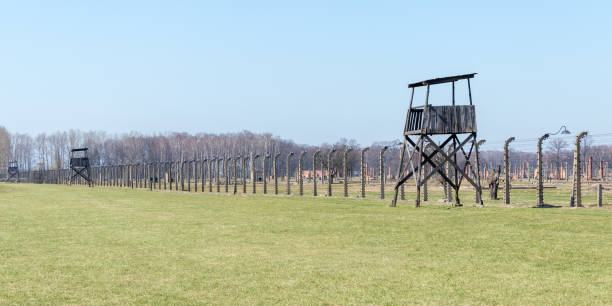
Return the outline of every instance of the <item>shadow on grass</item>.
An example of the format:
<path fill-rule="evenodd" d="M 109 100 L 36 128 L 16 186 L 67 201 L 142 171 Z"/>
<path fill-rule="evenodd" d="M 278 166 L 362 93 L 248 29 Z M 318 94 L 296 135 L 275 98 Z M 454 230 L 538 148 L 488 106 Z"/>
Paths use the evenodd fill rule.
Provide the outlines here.
<path fill-rule="evenodd" d="M 546 204 L 544 204 L 540 205 L 533 206 L 530 208 L 561 208 L 562 206 Z"/>

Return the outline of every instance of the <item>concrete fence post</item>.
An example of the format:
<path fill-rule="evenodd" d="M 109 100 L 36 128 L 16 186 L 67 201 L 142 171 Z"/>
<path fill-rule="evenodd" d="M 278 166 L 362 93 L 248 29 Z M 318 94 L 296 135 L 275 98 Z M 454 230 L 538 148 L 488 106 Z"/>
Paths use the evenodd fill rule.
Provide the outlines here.
<path fill-rule="evenodd" d="M 328 191 L 327 196 L 330 197 L 332 196 L 332 189 L 333 177 L 331 173 L 333 167 L 332 166 L 332 157 L 333 153 L 337 150 L 334 148 L 333 148 L 328 152 L 327 159 L 327 169 L 328 187 Z"/>
<path fill-rule="evenodd" d="M 266 161 L 270 158 L 270 154 L 268 153 L 266 153 L 262 159 L 262 171 L 263 189 L 263 194 L 267 194 L 267 172 Z"/>
<path fill-rule="evenodd" d="M 208 161 L 208 158 L 204 158 L 201 162 L 200 168 L 201 178 L 201 192 L 205 192 L 206 182 L 206 176 L 207 172 L 206 165 Z"/>
<path fill-rule="evenodd" d="M 304 156 L 306 153 L 306 151 L 302 151 L 299 156 L 298 163 L 298 177 L 299 191 L 299 195 L 302 196 L 303 196 L 303 160 Z"/>
<path fill-rule="evenodd" d="M 509 169 L 510 171 L 509 162 L 509 144 L 516 139 L 514 138 L 516 137 L 510 137 L 505 141 L 504 146 L 504 157 L 503 155 L 504 161 L 504 203 L 507 205 L 511 204 L 510 197 L 510 189 L 511 187 L 510 182 L 510 178 Z"/>
<path fill-rule="evenodd" d="M 200 165 L 200 161 L 198 160 L 194 160 L 193 163 L 193 169 L 194 173 L 193 177 L 194 181 L 194 192 L 198 193 L 198 187 L 199 179 L 198 175 L 199 173 L 198 169 L 198 165 Z"/>
<path fill-rule="evenodd" d="M 164 189 L 169 188 L 167 189 L 172 190 L 172 167 L 173 163 L 171 162 L 164 162 L 162 163 L 164 168 L 163 171 L 165 172 L 163 173 L 164 177 Z M 168 184 L 168 186 L 165 185 Z"/>
<path fill-rule="evenodd" d="M 451 185 L 445 180 L 445 188 L 446 202 L 451 203 L 454 207 L 453 198 L 453 189 Z M 450 161 L 445 163 L 445 173 L 448 178 L 452 178 L 451 171 L 455 169 L 451 170 L 450 163 Z M 447 146 L 446 155 L 450 156 L 452 151 L 452 147 L 450 144 Z"/>
<path fill-rule="evenodd" d="M 423 186 L 423 202 L 427 202 L 428 200 L 428 180 L 425 180 L 423 183 L 422 188 Z M 430 165 L 429 164 L 425 164 L 422 168 L 423 168 L 423 176 L 425 176 L 427 172 L 427 171 L 430 167 Z M 403 187 L 403 184 L 402 185 Z"/>
<path fill-rule="evenodd" d="M 231 157 L 226 157 L 225 163 L 224 164 L 225 182 L 224 186 L 225 188 L 225 193 L 228 193 L 229 191 L 229 183 L 231 175 L 231 168 L 230 163 L 232 159 Z"/>
<path fill-rule="evenodd" d="M 274 186 L 274 194 L 277 195 L 278 193 L 278 158 L 279 158 L 281 154 L 280 153 L 276 153 L 273 159 L 273 168 Z"/>
<path fill-rule="evenodd" d="M 543 177 L 544 173 L 543 168 L 542 145 L 543 141 L 549 137 L 548 133 L 538 138 L 537 147 L 537 164 L 538 174 L 537 183 L 538 181 L 537 190 L 537 206 L 544 206 L 543 188 Z"/>
<path fill-rule="evenodd" d="M 312 157 L 312 168 L 313 188 L 313 196 L 317 197 L 317 180 L 316 165 L 316 161 L 317 157 L 321 152 L 322 151 L 318 150 L 316 151 L 315 151 Z M 323 176 L 322 170 L 321 172 L 321 176 Z"/>
<path fill-rule="evenodd" d="M 256 160 L 259 156 L 260 155 L 256 154 L 251 153 L 250 164 L 252 189 L 252 193 L 255 194 L 256 194 L 256 184 L 257 180 L 256 165 Z"/>
<path fill-rule="evenodd" d="M 169 163 L 167 162 L 165 162 L 163 163 L 164 167 L 164 190 L 167 190 L 169 182 L 170 174 L 169 167 Z"/>
<path fill-rule="evenodd" d="M 191 184 L 193 173 L 193 169 L 194 161 L 192 160 L 193 161 L 188 161 L 187 165 L 188 167 L 188 171 L 187 182 L 188 192 L 191 192 Z"/>
<path fill-rule="evenodd" d="M 344 188 L 344 197 L 348 197 L 348 181 L 350 177 L 348 170 L 347 160 L 349 152 L 352 151 L 352 147 L 349 147 L 345 149 L 343 156 L 343 174 L 344 178 L 343 182 Z"/>
<path fill-rule="evenodd" d="M 360 168 L 361 190 L 361 197 L 365 199 L 365 190 L 366 180 L 365 161 L 365 154 L 369 148 L 370 147 L 366 147 L 361 150 Z"/>
<path fill-rule="evenodd" d="M 575 145 L 574 155 L 573 176 L 573 183 L 572 194 L 570 198 L 570 207 L 578 206 L 576 207 L 582 207 L 581 198 L 581 170 L 582 172 L 581 165 L 581 152 L 580 143 L 581 139 L 587 135 L 587 131 L 583 131 L 576 136 Z"/>
<path fill-rule="evenodd" d="M 243 156 L 245 157 L 241 157 L 242 163 L 241 161 L 241 166 L 242 186 L 242 193 L 246 195 L 247 189 L 246 179 L 247 175 L 247 170 L 246 166 L 247 164 L 247 160 L 249 160 L 249 156 L 247 155 Z"/>
<path fill-rule="evenodd" d="M 217 161 L 216 157 L 213 157 L 209 160 L 208 165 L 208 172 L 209 174 L 208 178 L 209 188 L 209 192 L 213 193 L 213 169 L 212 169 L 214 165 Z"/>
<path fill-rule="evenodd" d="M 380 151 L 379 156 L 379 166 L 380 186 L 380 199 L 384 199 L 385 197 L 385 193 L 384 195 L 385 190 L 384 186 L 385 182 L 384 160 L 384 153 L 388 148 L 388 146 L 384 146 Z"/>
<path fill-rule="evenodd" d="M 405 195 L 405 184 L 402 184 L 400 187 L 400 200 L 406 200 Z M 403 150 L 399 150 L 399 156 L 400 156 L 399 160 L 403 162 L 402 154 L 404 154 L 404 150 L 402 149 Z M 402 175 L 403 174 L 398 172 L 398 176 L 397 181 L 398 179 L 398 182 L 401 177 Z M 427 190 L 426 185 L 427 184 L 423 184 L 425 192 Z M 424 198 L 427 198 L 425 195 Z M 398 170 L 399 172 L 399 169 Z"/>
<path fill-rule="evenodd" d="M 153 178 L 152 173 L 153 167 L 153 163 L 148 163 L 148 170 L 147 168 L 148 174 L 147 179 L 149 182 L 149 190 L 152 191 L 153 189 Z"/>
<path fill-rule="evenodd" d="M 286 194 L 289 195 L 291 194 L 291 176 L 290 159 L 294 154 L 294 152 L 290 152 L 286 157 L 286 169 L 287 187 Z"/>
<path fill-rule="evenodd" d="M 225 159 L 224 157 L 220 157 L 218 162 L 217 165 L 217 192 L 221 192 L 221 175 L 225 176 L 225 171 L 221 169 L 224 169 Z"/>
<path fill-rule="evenodd" d="M 237 192 L 237 177 L 238 179 L 237 170 L 237 162 L 240 160 L 245 160 L 240 156 L 238 156 L 233 158 L 233 194 L 236 194 Z M 242 169 L 242 172 L 244 172 L 244 169 Z M 244 164 L 244 162 L 241 163 Z"/>

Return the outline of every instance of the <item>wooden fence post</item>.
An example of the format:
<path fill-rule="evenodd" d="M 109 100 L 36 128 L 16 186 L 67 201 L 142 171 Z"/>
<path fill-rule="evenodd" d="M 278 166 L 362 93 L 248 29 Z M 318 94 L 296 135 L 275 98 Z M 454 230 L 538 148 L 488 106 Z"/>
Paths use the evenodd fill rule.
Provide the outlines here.
<path fill-rule="evenodd" d="M 598 207 L 602 207 L 602 193 L 603 187 L 601 183 L 599 183 L 597 187 L 597 191 Z"/>

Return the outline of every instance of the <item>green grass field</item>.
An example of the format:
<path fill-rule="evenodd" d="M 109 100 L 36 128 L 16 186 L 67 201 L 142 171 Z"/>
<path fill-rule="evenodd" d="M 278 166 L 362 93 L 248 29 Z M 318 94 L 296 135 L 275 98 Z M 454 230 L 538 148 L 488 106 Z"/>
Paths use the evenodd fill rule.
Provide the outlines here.
<path fill-rule="evenodd" d="M 595 208 L 573 209 L 564 208 L 546 209 L 528 208 L 536 193 L 517 194 L 518 207 L 511 208 L 491 206 L 479 208 L 468 205 L 456 208 L 440 205 L 426 205 L 416 210 L 408 200 L 396 208 L 388 208 L 388 201 L 369 199 L 257 195 L 253 196 L 155 191 L 97 187 L 93 188 L 56 185 L 0 184 L 0 304 L 201 304 L 413 304 L 612 304 L 612 210 Z M 546 192 L 551 201 L 567 202 L 567 189 Z M 468 203 L 474 194 L 468 192 L 463 196 Z M 433 191 L 432 203 L 440 196 Z"/>

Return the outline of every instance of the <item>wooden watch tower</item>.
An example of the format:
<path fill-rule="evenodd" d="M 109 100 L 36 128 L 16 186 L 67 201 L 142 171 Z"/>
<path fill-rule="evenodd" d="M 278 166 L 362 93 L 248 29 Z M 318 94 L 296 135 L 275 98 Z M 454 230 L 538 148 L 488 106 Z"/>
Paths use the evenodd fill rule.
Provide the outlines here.
<path fill-rule="evenodd" d="M 8 165 L 7 174 L 7 181 L 11 181 L 11 180 L 15 182 L 19 182 L 19 175 L 18 162 L 16 161 L 9 161 Z"/>
<path fill-rule="evenodd" d="M 464 179 L 472 185 L 476 192 L 476 198 L 477 204 L 482 205 L 477 140 L 477 132 L 475 108 L 472 102 L 470 79 L 474 77 L 476 73 L 427 80 L 407 85 L 411 90 L 410 106 L 407 113 L 403 136 L 404 141 L 401 153 L 398 177 L 392 206 L 396 205 L 399 187 L 414 176 L 417 190 L 416 206 L 420 206 L 420 193 L 422 185 L 435 174 L 439 174 L 454 190 L 454 204 L 460 204 L 459 195 L 459 189 Z M 430 86 L 449 83 L 452 87 L 452 105 L 430 105 Z M 455 105 L 455 82 L 466 80 L 470 105 Z M 413 106 L 415 88 L 426 87 L 425 102 L 422 106 Z M 474 164 L 472 167 L 470 159 L 474 153 Z M 438 143 L 433 139 L 439 139 Z M 471 172 L 471 176 L 465 172 Z"/>
<path fill-rule="evenodd" d="M 77 149 L 72 149 L 70 156 L 70 167 L 72 171 L 72 174 L 70 178 L 70 185 L 72 185 L 73 181 L 80 176 L 84 179 L 91 188 L 92 185 L 90 164 L 88 156 L 88 148 L 79 148 Z"/>

